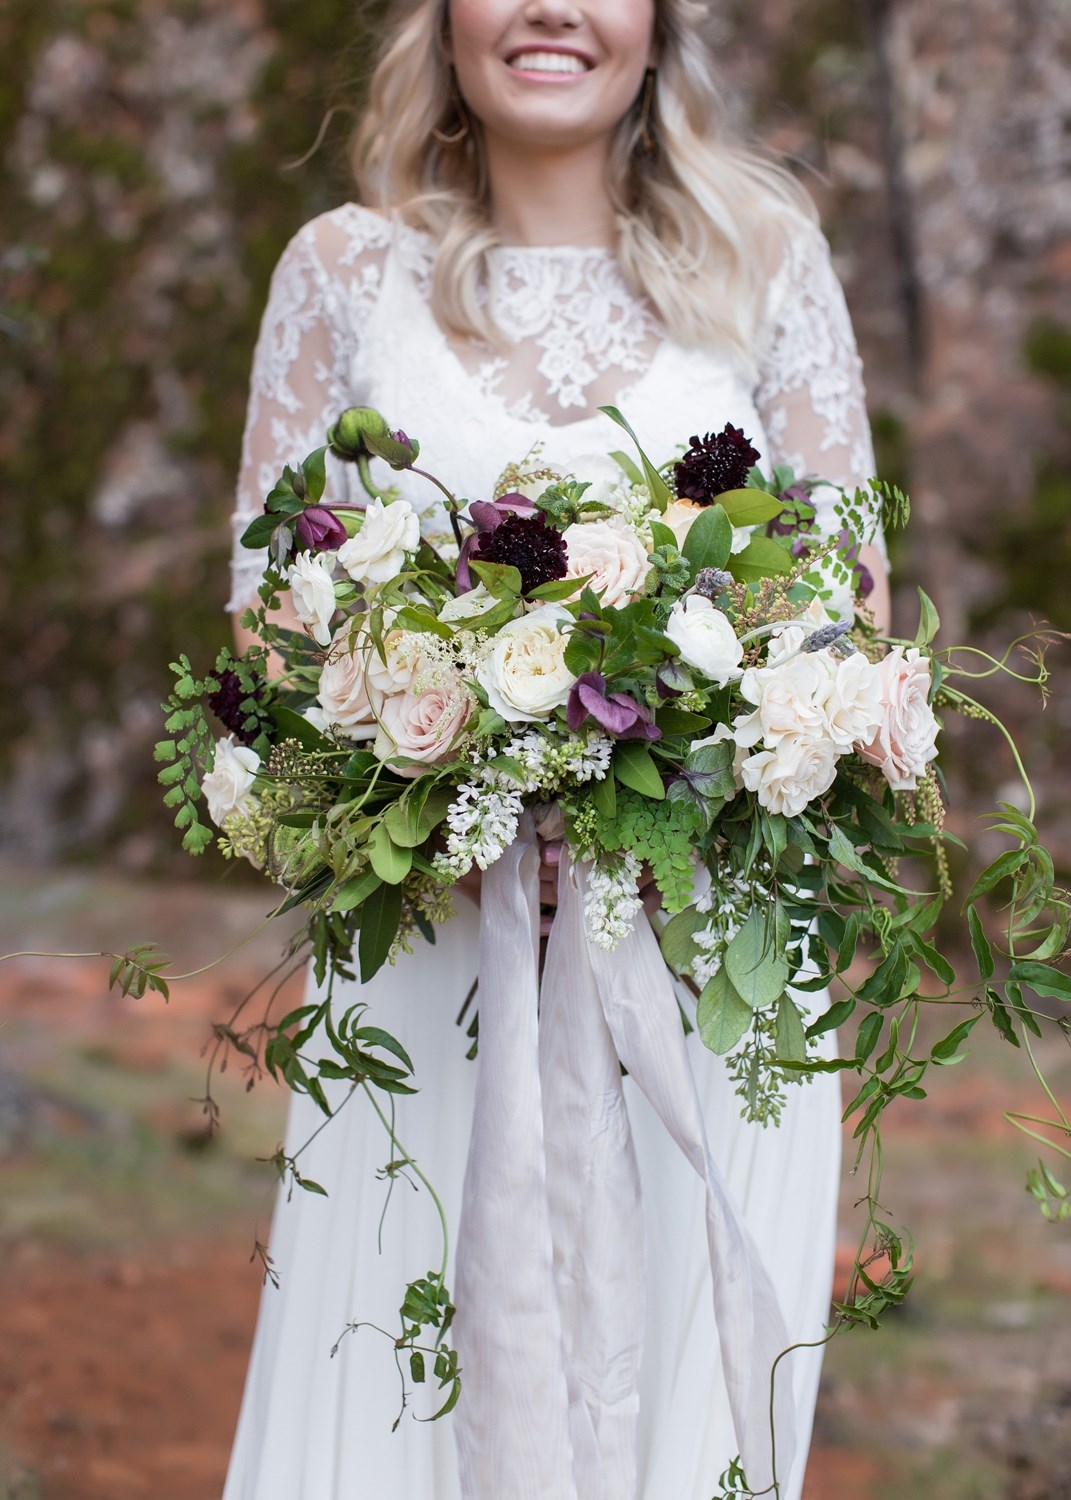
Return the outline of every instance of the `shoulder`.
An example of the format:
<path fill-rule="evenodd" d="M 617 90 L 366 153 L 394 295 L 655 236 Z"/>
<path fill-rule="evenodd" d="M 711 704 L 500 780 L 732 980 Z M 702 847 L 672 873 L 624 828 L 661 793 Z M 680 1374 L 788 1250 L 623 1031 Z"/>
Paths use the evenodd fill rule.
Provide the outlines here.
<path fill-rule="evenodd" d="M 381 268 L 391 251 L 399 253 L 405 261 L 411 263 L 432 257 L 432 243 L 430 237 L 404 223 L 399 217 L 386 215 L 352 200 L 332 208 L 307 221 L 293 235 L 280 256 L 279 266 L 308 266 L 328 282 L 346 282 Z"/>
<path fill-rule="evenodd" d="M 788 205 L 771 223 L 763 254 L 765 288 L 761 303 L 757 342 L 760 355 L 768 355 L 795 332 L 804 338 L 817 338 L 820 345 L 850 337 L 850 315 L 831 247 L 816 213 Z"/>

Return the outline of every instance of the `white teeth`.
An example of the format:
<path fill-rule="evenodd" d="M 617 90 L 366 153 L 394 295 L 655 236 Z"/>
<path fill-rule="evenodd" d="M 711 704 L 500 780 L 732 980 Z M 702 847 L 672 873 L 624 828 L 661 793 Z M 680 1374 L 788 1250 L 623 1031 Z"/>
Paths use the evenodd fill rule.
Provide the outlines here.
<path fill-rule="evenodd" d="M 577 74 L 588 71 L 588 67 L 579 56 L 564 53 L 535 51 L 516 55 L 510 61 L 510 66 L 515 69 L 531 72 L 543 72 Z"/>

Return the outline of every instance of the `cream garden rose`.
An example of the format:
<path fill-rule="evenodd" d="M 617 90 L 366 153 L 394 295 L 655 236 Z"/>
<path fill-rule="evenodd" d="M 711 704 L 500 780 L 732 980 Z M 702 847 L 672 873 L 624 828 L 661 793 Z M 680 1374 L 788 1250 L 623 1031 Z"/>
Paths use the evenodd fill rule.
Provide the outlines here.
<path fill-rule="evenodd" d="M 740 679 L 743 649 L 726 614 L 715 608 L 709 599 L 697 594 L 691 594 L 673 605 L 664 631 L 679 649 L 683 660 L 718 686 L 723 687 Z"/>
<path fill-rule="evenodd" d="M 836 776 L 838 756 L 836 747 L 831 739 L 796 734 L 783 736 L 774 749 L 762 750 L 748 757 L 741 767 L 743 785 L 755 793 L 759 804 L 773 813 L 791 817 L 796 816 L 831 787 Z"/>
<path fill-rule="evenodd" d="M 420 539 L 419 520 L 416 512 L 408 502 L 400 499 L 388 504 L 373 498 L 366 508 L 361 530 L 338 549 L 338 561 L 355 582 L 384 583 L 394 577 L 404 565 L 406 554 L 417 550 Z"/>
<path fill-rule="evenodd" d="M 826 706 L 833 689 L 835 669 L 827 651 L 796 655 L 771 667 L 749 669 L 743 676 L 740 689 L 742 696 L 756 706 L 752 713 L 740 716 L 734 721 L 734 733 L 738 744 L 749 748 L 761 742 L 771 749 L 784 737 L 826 738 L 830 736 Z"/>
<path fill-rule="evenodd" d="M 603 606 L 612 607 L 627 604 L 633 595 L 642 592 L 650 566 L 647 550 L 634 531 L 618 519 L 570 525 L 563 533 L 567 548 L 569 577 L 580 578 L 590 575 L 588 585 L 599 595 Z"/>
<path fill-rule="evenodd" d="M 322 670 L 318 686 L 318 698 L 322 713 L 322 727 L 333 728 L 346 737 L 356 740 L 370 739 L 376 732 L 376 703 L 382 701 L 382 694 L 370 684 L 367 665 L 376 654 L 370 638 L 347 621 L 333 636 L 330 651 Z"/>
<path fill-rule="evenodd" d="M 408 690 L 423 660 L 424 646 L 420 633 L 392 627 L 391 620 L 395 612 L 391 611 L 387 614 L 383 636 L 383 657 L 374 645 L 369 642 L 367 658 L 367 671 L 369 683 L 373 691 L 383 694 L 393 694 Z"/>
<path fill-rule="evenodd" d="M 382 759 L 401 757 L 420 764 L 413 768 L 398 768 L 401 775 L 419 775 L 421 766 L 447 759 L 452 752 L 475 706 L 475 699 L 458 677 L 452 676 L 420 692 L 408 691 L 388 697 L 382 705 L 379 727 L 373 752 Z"/>
<path fill-rule="evenodd" d="M 334 584 L 332 576 L 335 554 L 303 552 L 297 555 L 286 573 L 295 613 L 299 621 L 309 628 L 314 639 L 320 646 L 325 647 L 331 643 L 330 622 L 336 607 Z"/>
<path fill-rule="evenodd" d="M 253 801 L 251 790 L 261 763 L 259 755 L 249 747 L 237 743 L 232 735 L 216 741 L 214 750 L 213 769 L 201 780 L 201 788 L 206 800 L 210 817 L 218 826 L 222 826 L 226 819 L 245 810 Z"/>
<path fill-rule="evenodd" d="M 560 605 L 546 605 L 504 625 L 494 638 L 491 652 L 478 669 L 477 678 L 487 693 L 489 705 L 508 722 L 531 722 L 548 718 L 556 708 L 565 704 L 575 679 L 563 660 L 569 637 L 558 628 L 563 623 L 572 624 L 572 617 Z"/>
<path fill-rule="evenodd" d="M 894 790 L 914 790 L 929 763 L 938 756 L 935 742 L 939 726 L 928 700 L 931 684 L 931 665 L 918 649 L 896 646 L 877 665 L 882 690 L 883 716 L 872 739 L 856 747 L 864 759 L 879 767 Z"/>

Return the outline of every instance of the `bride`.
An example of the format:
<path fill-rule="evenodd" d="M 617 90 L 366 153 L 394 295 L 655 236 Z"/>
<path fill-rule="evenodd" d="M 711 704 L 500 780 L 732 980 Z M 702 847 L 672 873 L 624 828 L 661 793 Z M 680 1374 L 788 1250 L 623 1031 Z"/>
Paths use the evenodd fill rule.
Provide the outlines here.
<path fill-rule="evenodd" d="M 420 441 L 426 463 L 468 498 L 488 497 L 508 463 L 579 474 L 621 442 L 600 405 L 620 406 L 657 463 L 692 434 L 742 427 L 768 470 L 779 461 L 852 487 L 874 473 L 859 363 L 844 300 L 808 198 L 780 169 L 731 139 L 716 74 L 707 5 L 695 0 L 405 0 L 391 8 L 354 159 L 359 199 L 314 218 L 291 239 L 276 268 L 255 354 L 235 513 L 237 539 L 283 467 L 324 443 L 325 429 L 346 406 L 371 405 Z M 301 1170 L 329 1194 L 279 1193 L 269 1245 L 281 1285 L 265 1287 L 224 1500 L 709 1500 L 739 1446 L 712 1302 L 704 1184 L 630 1076 L 624 1088 L 643 1190 L 647 1295 L 615 1310 L 640 1360 L 638 1381 L 610 1407 L 584 1390 L 595 1427 L 620 1418 L 627 1434 L 622 1465 L 554 1468 L 537 1398 L 526 1408 L 526 1348 L 517 1336 L 514 1402 L 469 1354 L 459 1410 L 439 1422 L 394 1421 L 399 1400 L 389 1344 L 368 1327 L 339 1339 L 349 1323 L 395 1327 L 400 1290 L 438 1261 L 438 1217 L 427 1194 L 383 1179 L 391 1144 L 371 1112 L 352 1102 L 300 1154 Z M 831 1290 L 840 1151 L 837 1075 L 792 1088 L 779 1127 L 745 1123 L 726 1064 L 690 1036 L 687 1045 L 713 1161 L 779 1305 L 787 1345 L 822 1340 Z M 439 1191 L 455 1239 L 479 1068 L 457 1019 L 477 973 L 479 889 L 456 894 L 457 913 L 438 935 L 361 988 L 361 1000 L 411 1051 L 420 1093 L 397 1102 L 396 1135 Z M 780 1363 L 792 1400 L 778 1451 L 796 1455 L 779 1474 L 779 1500 L 799 1500 L 821 1365 L 821 1348 L 798 1348 Z M 450 530 L 433 488 L 415 474 L 385 475 L 421 513 L 425 535 L 448 546 Z M 324 1121 L 308 1098 L 293 1097 L 285 1151 L 294 1156 Z M 244 608 L 259 582 L 261 559 L 236 547 L 231 609 Z M 861 558 L 876 581 L 870 605 L 887 628 L 886 562 L 880 536 Z M 511 1488 L 480 1457 L 483 1441 L 511 1454 Z M 553 908 L 556 846 L 543 846 L 542 897 Z M 329 495 L 345 500 L 351 472 L 329 457 Z M 574 1307 L 605 1292 L 594 1276 L 569 1291 Z M 816 493 L 819 527 L 833 525 L 832 495 Z M 513 1240 L 524 1243 L 527 1204 L 516 1203 Z M 508 1264 L 502 1325 L 533 1310 L 510 1306 Z M 534 1315 L 558 1318 L 553 1293 Z M 825 996 L 797 996 L 817 1015 Z"/>

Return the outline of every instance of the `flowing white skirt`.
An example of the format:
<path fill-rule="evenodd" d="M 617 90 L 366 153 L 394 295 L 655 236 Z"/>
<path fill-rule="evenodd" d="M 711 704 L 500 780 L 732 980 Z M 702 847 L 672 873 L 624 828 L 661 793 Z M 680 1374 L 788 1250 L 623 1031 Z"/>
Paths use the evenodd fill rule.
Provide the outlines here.
<path fill-rule="evenodd" d="M 265 1287 L 223 1500 L 462 1500 L 450 1416 L 432 1424 L 412 1420 L 433 1410 L 421 1394 L 394 1432 L 401 1393 L 390 1341 L 369 1327 L 347 1335 L 330 1355 L 346 1324 L 360 1320 L 396 1334 L 404 1284 L 438 1269 L 441 1251 L 437 1214 L 428 1195 L 396 1178 L 380 1231 L 388 1185 L 378 1174 L 391 1158 L 390 1141 L 363 1095 L 356 1093 L 299 1158 L 300 1172 L 324 1186 L 330 1196 L 280 1189 L 269 1245 L 282 1285 Z M 647 1313 L 641 1381 L 638 1500 L 709 1500 L 736 1450 L 712 1307 L 703 1185 L 637 1090 L 624 1080 L 642 1180 L 647 1243 Z M 841 1148 L 839 1078 L 834 1073 L 791 1088 L 780 1127 L 747 1125 L 724 1064 L 693 1036 L 688 1040 L 711 1148 L 776 1286 L 791 1339 L 799 1343 L 822 1338 L 831 1295 Z M 458 914 L 438 932 L 436 945 L 421 945 L 366 986 L 336 985 L 336 1006 L 367 1000 L 370 1020 L 398 1035 L 413 1057 L 420 1092 L 396 1101 L 396 1135 L 440 1193 L 455 1239 L 472 1113 L 476 1065 L 465 1057 L 469 1042 L 455 1020 L 475 976 L 479 923 L 476 907 L 460 896 Z M 788 1356 L 797 1409 L 797 1455 L 792 1475 L 781 1475 L 781 1500 L 800 1500 L 823 1350 L 799 1349 Z M 294 1155 L 325 1119 L 307 1098 L 292 1099 L 285 1150 Z M 829 1002 L 819 995 L 797 997 L 816 1015 Z M 833 1034 L 823 1038 L 822 1055 L 836 1052 Z"/>

